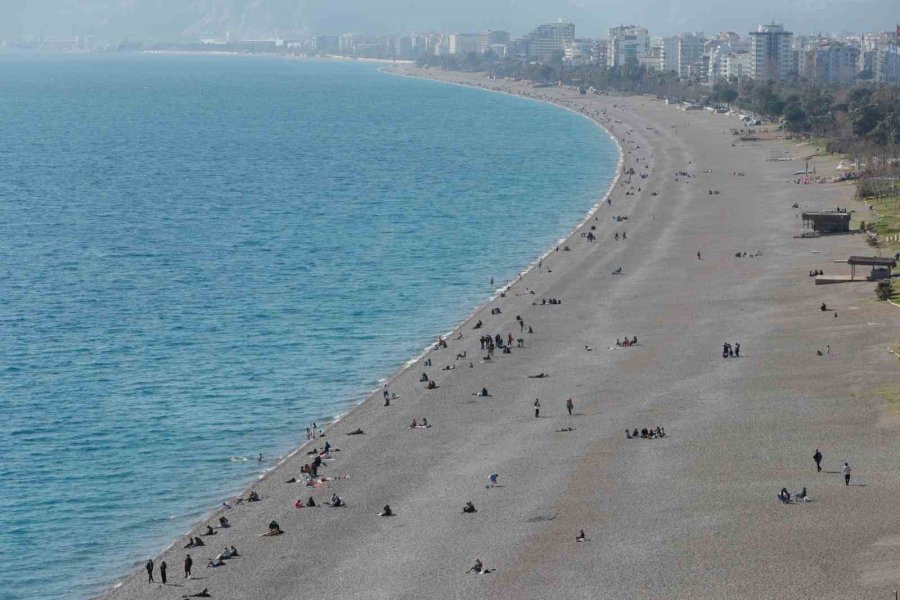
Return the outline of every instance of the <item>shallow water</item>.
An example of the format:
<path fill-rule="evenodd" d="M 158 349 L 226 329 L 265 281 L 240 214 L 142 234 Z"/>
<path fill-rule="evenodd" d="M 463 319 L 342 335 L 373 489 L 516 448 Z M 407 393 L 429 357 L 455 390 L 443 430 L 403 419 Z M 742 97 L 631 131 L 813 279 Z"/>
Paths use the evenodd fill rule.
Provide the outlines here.
<path fill-rule="evenodd" d="M 2 598 L 82 598 L 98 593 L 304 440 L 307 423 L 324 421 L 346 410 L 439 334 L 449 330 L 493 291 L 489 281 L 511 278 L 571 228 L 602 195 L 614 174 L 617 156 L 613 142 L 583 117 L 554 107 L 483 91 L 380 74 L 370 65 L 230 57 L 118 56 L 0 56 L 0 457 L 0 531 Z"/>

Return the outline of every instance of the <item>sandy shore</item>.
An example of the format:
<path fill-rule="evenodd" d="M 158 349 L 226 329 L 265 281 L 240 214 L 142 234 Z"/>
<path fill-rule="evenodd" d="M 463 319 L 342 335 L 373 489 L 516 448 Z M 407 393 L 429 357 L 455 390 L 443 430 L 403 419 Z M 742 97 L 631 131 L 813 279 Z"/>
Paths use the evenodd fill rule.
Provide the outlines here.
<path fill-rule="evenodd" d="M 482 75 L 430 72 L 429 76 L 529 95 L 585 113 L 606 126 L 623 146 L 624 167 L 637 173 L 620 179 L 609 199 L 566 243 L 572 250 L 551 253 L 502 297 L 484 306 L 441 348 L 391 379 L 392 405 L 373 397 L 328 431 L 327 440 L 338 449 L 319 474 L 337 478 L 321 489 L 288 482 L 311 457 L 301 450 L 254 488 L 263 499 L 225 511 L 232 525 L 193 550 L 194 579 L 182 577 L 183 541 L 154 561 L 167 561 L 170 585 L 148 584 L 141 568 L 103 598 L 177 598 L 207 588 L 216 599 L 360 598 L 874 598 L 900 587 L 900 528 L 891 517 L 900 483 L 892 458 L 900 451 L 900 412 L 884 398 L 897 392 L 897 359 L 885 349 L 896 340 L 899 309 L 875 300 L 873 283 L 814 286 L 809 270 L 843 274 L 850 268 L 833 261 L 868 252 L 860 235 L 798 240 L 800 209 L 851 206 L 852 187 L 845 184 L 794 185 L 798 163 L 764 160 L 781 142 L 739 143 L 728 132 L 737 120 L 703 111 L 683 112 L 651 98 L 583 96 L 568 88 L 534 89 L 525 83 L 486 80 Z M 524 346 L 483 363 L 478 336 L 485 333 L 524 338 Z M 346 508 L 292 508 L 296 499 L 313 496 L 320 505 L 335 492 L 347 502 Z M 661 440 L 625 439 L 625 429 L 662 426 L 669 435 Z M 808 488 L 812 503 L 781 505 L 778 490 Z M 235 545 L 242 555 L 215 569 L 204 566 L 225 545 Z M 741 358 L 722 359 L 720 349 L 723 342 L 741 343 Z M 464 574 L 477 557 L 496 572 L 482 576 Z M 259 537 L 273 518 L 286 533 L 277 537 Z M 845 486 L 839 471 L 845 460 L 853 466 L 852 486 Z M 817 447 L 824 453 L 824 472 L 817 473 L 811 456 Z M 636 335 L 640 345 L 617 349 L 615 340 Z M 427 417 L 431 429 L 410 429 L 412 418 Z M 439 387 L 429 391 L 417 380 L 424 371 Z M 398 513 L 392 519 L 375 516 L 386 503 Z M 488 474 L 498 472 L 500 486 L 486 489 Z M 518 314 L 535 333 L 519 334 Z M 478 513 L 461 514 L 465 501 L 473 501 Z M 541 305 L 541 298 L 560 298 L 561 305 Z M 815 160 L 820 172 L 836 160 Z M 534 399 L 541 401 L 541 417 L 534 418 Z M 575 402 L 572 417 L 564 407 L 568 397 Z M 472 395 L 485 386 L 491 398 Z M 588 541 L 574 542 L 582 528 Z M 837 312 L 818 310 L 823 301 Z M 359 427 L 366 435 L 346 436 Z"/>

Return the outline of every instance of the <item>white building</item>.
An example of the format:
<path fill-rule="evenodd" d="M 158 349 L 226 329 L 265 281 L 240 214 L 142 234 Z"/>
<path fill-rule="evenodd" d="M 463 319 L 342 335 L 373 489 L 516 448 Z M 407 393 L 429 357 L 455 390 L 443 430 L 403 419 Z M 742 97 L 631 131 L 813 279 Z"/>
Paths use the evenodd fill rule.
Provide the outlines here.
<path fill-rule="evenodd" d="M 674 36 L 657 38 L 656 45 L 662 49 L 663 61 L 664 59 L 662 71 L 678 71 L 678 37 Z"/>
<path fill-rule="evenodd" d="M 751 54 L 753 58 L 749 76 L 755 79 L 781 81 L 786 79 L 794 70 L 794 53 L 792 49 L 792 33 L 785 31 L 782 25 L 772 23 L 768 25 L 760 25 L 756 32 L 750 32 L 751 42 Z"/>
<path fill-rule="evenodd" d="M 727 55 L 724 60 L 724 77 L 727 79 L 735 78 L 739 79 L 743 77 L 749 77 L 753 63 L 753 52 L 736 52 Z"/>
<path fill-rule="evenodd" d="M 455 33 L 448 36 L 448 53 L 452 55 L 455 54 L 465 55 L 471 53 L 480 53 L 480 34 L 475 33 L 467 34 Z"/>
<path fill-rule="evenodd" d="M 621 26 L 609 29 L 609 37 L 607 57 L 607 65 L 611 67 L 622 66 L 630 59 L 638 59 L 649 52 L 649 40 L 647 28 L 632 26 Z"/>

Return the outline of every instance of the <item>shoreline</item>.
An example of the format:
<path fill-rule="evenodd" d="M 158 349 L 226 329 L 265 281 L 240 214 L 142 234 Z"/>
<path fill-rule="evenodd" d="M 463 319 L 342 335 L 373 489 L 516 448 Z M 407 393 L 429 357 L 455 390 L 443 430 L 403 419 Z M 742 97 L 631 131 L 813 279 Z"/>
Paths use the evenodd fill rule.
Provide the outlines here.
<path fill-rule="evenodd" d="M 459 332 L 480 313 L 520 281 L 564 243 L 574 239 L 579 230 L 584 227 L 608 199 L 621 179 L 625 158 L 623 147 L 619 140 L 604 124 L 590 116 L 558 103 L 474 85 L 394 72 L 380 67 L 379 72 L 387 76 L 415 77 L 443 84 L 477 89 L 486 92 L 506 95 L 563 109 L 587 120 L 614 143 L 617 153 L 617 161 L 609 184 L 598 200 L 588 210 L 580 220 L 552 245 L 516 273 L 508 282 L 493 290 L 487 298 L 477 304 L 448 331 L 438 335 L 446 339 Z M 435 343 L 430 343 L 420 352 L 405 360 L 385 377 L 379 378 L 376 387 L 367 391 L 361 400 L 349 400 L 345 410 L 329 418 L 328 422 L 318 424 L 326 439 L 329 431 L 360 408 L 379 399 L 382 385 L 387 385 L 401 377 L 435 350 Z M 257 484 L 263 482 L 316 441 L 314 438 L 299 446 L 289 448 L 273 465 L 265 469 L 249 484 L 237 483 L 234 487 L 240 490 L 239 498 Z M 259 56 L 272 58 L 352 61 L 347 57 L 293 57 L 261 53 L 249 54 L 237 52 L 151 51 L 142 51 L 143 54 L 166 55 L 235 56 Z M 204 514 L 189 529 L 171 540 L 155 556 L 155 560 L 164 553 L 176 548 L 178 541 L 187 535 L 197 531 L 200 525 L 225 513 L 220 504 L 205 511 L 201 508 L 196 511 Z M 118 589 L 130 578 L 140 574 L 141 566 L 136 564 L 133 571 L 119 578 L 102 592 L 98 598 Z M 395 64 L 405 64 L 404 61 L 395 61 L 375 59 L 359 59 L 360 62 Z M 231 495 L 221 500 L 228 502 L 236 497 Z"/>
<path fill-rule="evenodd" d="M 834 269 L 834 259 L 858 251 L 859 240 L 847 237 L 810 242 L 793 238 L 793 203 L 820 208 L 845 203 L 848 186 L 791 186 L 792 165 L 764 162 L 771 144 L 737 145 L 722 130 L 730 124 L 719 115 L 684 113 L 643 97 L 580 97 L 567 88 L 540 89 L 538 101 L 589 107 L 610 123 L 612 137 L 625 152 L 607 196 L 628 220 L 598 220 L 595 209 L 563 239 L 573 250 L 542 254 L 543 269 L 528 268 L 489 299 L 453 329 L 464 336 L 448 340 L 449 350 L 429 350 L 385 379 L 400 396 L 383 408 L 369 396 L 327 428 L 327 439 L 342 450 L 325 473 L 337 475 L 321 492 L 346 497 L 348 509 L 292 509 L 290 503 L 316 491 L 274 481 L 271 472 L 294 473 L 305 461 L 300 447 L 254 486 L 264 501 L 230 510 L 233 526 L 217 539 L 236 544 L 244 557 L 207 577 L 216 598 L 323 596 L 381 598 L 542 598 L 554 593 L 590 599 L 602 588 L 612 597 L 768 597 L 797 594 L 834 598 L 871 597 L 900 582 L 893 573 L 886 499 L 900 490 L 891 460 L 900 423 L 873 391 L 894 381 L 884 348 L 896 316 L 870 301 L 871 291 L 860 286 L 814 286 L 804 274 L 814 268 Z M 483 318 L 487 334 L 512 332 L 517 313 L 536 329 L 511 355 L 478 361 L 479 345 L 468 325 Z M 829 468 L 848 458 L 864 485 L 852 489 L 808 468 L 813 447 L 823 447 Z M 158 598 L 159 588 L 141 583 L 139 571 L 103 597 Z M 772 500 L 782 486 L 809 485 L 815 504 L 786 508 Z M 626 441 L 622 428 L 663 425 L 666 439 Z M 476 555 L 497 572 L 489 578 L 469 578 L 462 573 Z M 723 360 L 719 355 L 722 338 L 744 345 L 740 360 Z M 278 538 L 258 537 L 273 516 L 287 532 Z M 433 425 L 428 431 L 409 429 L 409 419 L 426 416 Z M 816 306 L 825 300 L 841 312 L 824 321 Z M 623 333 L 642 342 L 626 350 L 612 344 Z M 429 392 L 414 376 L 421 368 L 438 386 Z M 381 520 L 375 516 L 385 502 L 395 508 L 397 518 Z M 478 515 L 459 515 L 464 500 L 477 503 Z M 483 486 L 487 473 L 501 473 L 498 489 Z M 542 305 L 541 295 L 563 299 L 563 306 Z M 559 409 L 566 398 L 575 398 L 575 414 Z M 589 544 L 572 542 L 579 528 L 587 532 Z M 578 239 L 598 226 L 596 244 Z M 696 578 L 697 569 L 729 577 Z M 532 416 L 533 397 L 541 399 L 541 414 Z M 628 165 L 636 171 L 626 182 L 619 177 Z M 365 435 L 347 438 L 353 427 L 365 427 Z M 492 397 L 469 399 L 484 386 Z M 527 88 L 503 83 L 510 95 Z M 743 259 L 735 251 L 766 251 Z M 829 344 L 828 359 L 812 352 Z M 817 553 L 796 553 L 796 548 L 816 546 Z M 176 572 L 181 553 L 167 557 Z"/>

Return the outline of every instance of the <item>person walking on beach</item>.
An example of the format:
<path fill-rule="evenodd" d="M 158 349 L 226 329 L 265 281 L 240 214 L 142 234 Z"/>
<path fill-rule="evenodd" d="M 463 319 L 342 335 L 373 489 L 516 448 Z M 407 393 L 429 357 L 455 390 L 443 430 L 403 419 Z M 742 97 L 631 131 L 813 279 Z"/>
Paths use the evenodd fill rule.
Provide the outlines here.
<path fill-rule="evenodd" d="M 572 416 L 572 412 L 574 408 L 573 400 L 570 397 L 566 402 L 566 408 L 568 412 L 569 416 Z"/>
<path fill-rule="evenodd" d="M 185 578 L 190 579 L 191 577 L 191 570 L 193 561 L 190 554 L 187 554 L 184 560 L 184 568 Z"/>
<path fill-rule="evenodd" d="M 540 408 L 540 404 L 539 399 L 536 399 L 534 403 L 534 414 L 535 418 L 539 418 Z"/>
<path fill-rule="evenodd" d="M 842 471 L 845 481 L 845 486 L 849 486 L 851 475 L 851 468 L 847 462 L 845 462 Z"/>
<path fill-rule="evenodd" d="M 165 561 L 161 561 L 159 568 L 162 585 L 167 585 L 167 565 Z"/>
<path fill-rule="evenodd" d="M 821 472 L 822 470 L 821 463 L 823 456 L 819 449 L 816 449 L 816 450 L 813 457 L 816 464 L 817 472 Z"/>
<path fill-rule="evenodd" d="M 154 564 L 151 558 L 147 562 L 145 566 L 148 574 L 148 583 L 153 583 L 154 581 L 153 574 Z"/>

